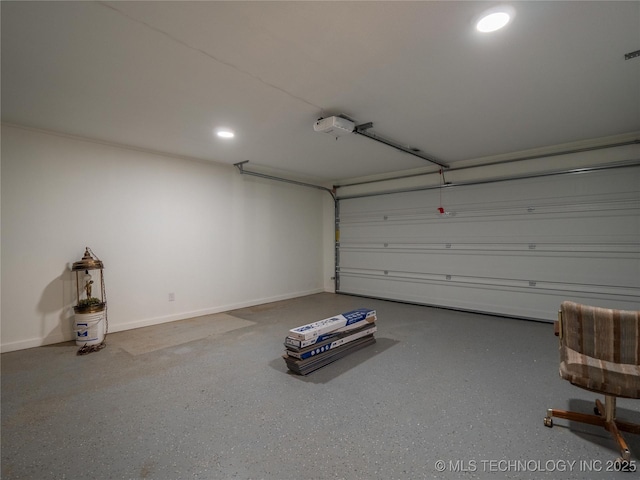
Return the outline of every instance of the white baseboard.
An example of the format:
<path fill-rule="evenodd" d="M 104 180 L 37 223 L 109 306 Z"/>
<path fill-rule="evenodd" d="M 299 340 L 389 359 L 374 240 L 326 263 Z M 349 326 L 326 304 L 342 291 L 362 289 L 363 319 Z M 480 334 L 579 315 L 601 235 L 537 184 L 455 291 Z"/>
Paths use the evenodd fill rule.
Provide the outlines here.
<path fill-rule="evenodd" d="M 313 289 L 313 290 L 257 299 L 198 310 L 158 317 L 136 320 L 115 325 L 110 325 L 109 332 L 115 332 L 155 325 L 202 316 L 226 312 L 237 309 L 270 303 L 324 292 L 324 289 Z"/>
<path fill-rule="evenodd" d="M 109 325 L 109 332 L 111 333 L 160 324 L 201 316 L 231 311 L 236 309 L 249 307 L 320 293 L 324 293 L 324 289 L 320 288 L 311 290 L 250 300 L 246 301 L 203 309 L 164 316 L 137 320 Z M 49 335 L 45 338 L 35 338 L 0 344 L 0 352 L 4 353 L 74 340 L 72 336 L 66 337 L 63 333 Z"/>
<path fill-rule="evenodd" d="M 72 340 L 72 338 L 67 338 L 61 333 L 48 336 L 45 338 L 35 338 L 0 344 L 0 353 L 5 353 L 37 347 L 64 342 Z"/>

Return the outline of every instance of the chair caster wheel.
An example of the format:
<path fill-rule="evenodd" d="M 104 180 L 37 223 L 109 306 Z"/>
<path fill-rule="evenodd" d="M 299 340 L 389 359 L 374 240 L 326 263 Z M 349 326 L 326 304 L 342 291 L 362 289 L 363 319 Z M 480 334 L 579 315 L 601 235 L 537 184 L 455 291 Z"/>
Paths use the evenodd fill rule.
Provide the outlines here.
<path fill-rule="evenodd" d="M 547 416 L 547 417 L 544 418 L 544 424 L 545 426 L 550 428 L 553 427 L 553 422 L 552 418 Z"/>
<path fill-rule="evenodd" d="M 594 414 L 598 416 L 601 416 L 602 415 L 600 411 L 597 406 L 593 408 Z"/>

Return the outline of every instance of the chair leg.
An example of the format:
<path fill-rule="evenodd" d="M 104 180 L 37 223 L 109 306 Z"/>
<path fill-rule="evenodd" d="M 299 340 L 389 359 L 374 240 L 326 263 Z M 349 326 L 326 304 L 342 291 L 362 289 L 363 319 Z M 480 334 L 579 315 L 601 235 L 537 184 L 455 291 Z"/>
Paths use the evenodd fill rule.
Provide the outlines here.
<path fill-rule="evenodd" d="M 616 424 L 619 430 L 636 434 L 640 434 L 640 425 L 632 423 L 619 420 L 615 416 L 615 412 L 613 415 Z M 597 415 L 601 415 L 605 410 L 600 401 L 596 399 L 596 406 L 594 407 L 594 411 Z"/>
<path fill-rule="evenodd" d="M 604 427 L 611 435 L 616 442 L 620 450 L 622 460 L 630 461 L 630 452 L 627 444 L 619 430 L 640 434 L 640 425 L 616 420 L 616 397 L 607 395 L 604 406 L 600 400 L 596 400 L 595 415 L 586 414 L 564 410 L 554 409 L 547 409 L 547 415 L 544 420 L 544 425 L 548 427 L 553 427 L 553 417 Z"/>
<path fill-rule="evenodd" d="M 611 434 L 613 438 L 617 443 L 621 453 L 621 458 L 626 461 L 630 461 L 630 451 L 626 442 L 620 433 L 617 426 L 615 421 L 607 422 L 606 428 Z"/>
<path fill-rule="evenodd" d="M 640 434 L 640 425 L 622 421 L 618 420 L 615 421 L 615 422 L 619 430 L 635 434 Z"/>
<path fill-rule="evenodd" d="M 620 433 L 617 423 L 616 416 L 616 397 L 608 395 L 605 398 L 605 403 L 604 407 L 606 427 L 618 445 L 620 450 L 622 459 L 627 461 L 630 460 L 630 452 L 626 442 Z M 603 409 L 601 402 L 597 400 L 596 401 L 599 410 L 602 411 Z"/>
<path fill-rule="evenodd" d="M 604 417 L 599 416 L 557 409 L 547 409 L 547 416 L 545 419 L 545 426 L 553 427 L 551 418 L 553 417 L 565 419 L 598 426 L 605 427 L 606 423 Z M 551 420 L 549 423 L 547 419 Z"/>

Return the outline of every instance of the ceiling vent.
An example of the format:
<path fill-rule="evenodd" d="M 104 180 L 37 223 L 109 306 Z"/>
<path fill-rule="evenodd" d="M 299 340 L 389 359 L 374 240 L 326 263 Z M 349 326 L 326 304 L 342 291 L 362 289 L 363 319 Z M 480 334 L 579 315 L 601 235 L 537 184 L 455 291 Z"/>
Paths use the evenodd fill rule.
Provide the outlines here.
<path fill-rule="evenodd" d="M 355 125 L 354 122 L 344 118 L 336 116 L 331 116 L 316 121 L 314 125 L 314 130 L 317 132 L 328 133 L 335 137 L 353 133 L 355 129 Z"/>

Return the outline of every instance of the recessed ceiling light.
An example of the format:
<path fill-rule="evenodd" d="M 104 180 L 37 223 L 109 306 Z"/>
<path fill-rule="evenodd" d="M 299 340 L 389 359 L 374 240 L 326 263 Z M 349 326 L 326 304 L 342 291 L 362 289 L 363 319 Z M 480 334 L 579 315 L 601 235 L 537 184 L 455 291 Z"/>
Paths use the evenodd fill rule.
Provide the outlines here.
<path fill-rule="evenodd" d="M 234 132 L 228 129 L 218 129 L 216 132 L 217 135 L 222 138 L 232 138 L 235 136 Z"/>
<path fill-rule="evenodd" d="M 476 24 L 476 28 L 479 32 L 486 33 L 493 32 L 504 27 L 512 20 L 515 15 L 515 10 L 511 7 L 507 5 L 502 5 L 504 6 L 495 7 L 483 12 Z"/>

